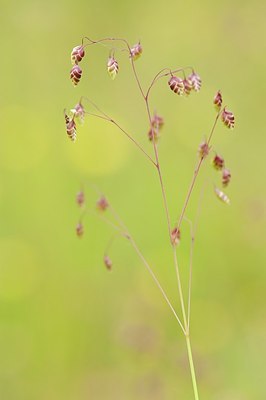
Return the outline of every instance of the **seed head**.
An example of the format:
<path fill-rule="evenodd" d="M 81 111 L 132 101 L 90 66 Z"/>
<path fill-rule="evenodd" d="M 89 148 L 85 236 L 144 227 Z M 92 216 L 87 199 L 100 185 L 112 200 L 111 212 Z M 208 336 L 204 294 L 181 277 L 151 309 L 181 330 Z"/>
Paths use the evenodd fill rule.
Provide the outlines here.
<path fill-rule="evenodd" d="M 151 127 L 148 133 L 148 137 L 150 141 L 153 141 L 154 138 L 156 142 L 157 141 L 159 137 L 159 132 L 163 126 L 164 124 L 164 119 L 155 112 L 151 120 Z"/>
<path fill-rule="evenodd" d="M 209 153 L 210 149 L 210 148 L 207 142 L 205 141 L 201 143 L 198 150 L 200 158 L 204 158 L 203 159 L 207 157 Z"/>
<path fill-rule="evenodd" d="M 141 56 L 143 50 L 141 45 L 139 41 L 138 43 L 133 46 L 130 50 L 130 54 L 132 59 L 135 61 Z"/>
<path fill-rule="evenodd" d="M 183 80 L 184 90 L 184 91 L 187 96 L 192 92 L 190 91 L 194 88 L 193 87 L 192 83 L 190 79 L 187 78 Z"/>
<path fill-rule="evenodd" d="M 181 233 L 180 235 L 180 231 L 176 226 L 171 232 L 171 239 L 172 245 L 176 246 L 179 245 L 180 241 Z"/>
<path fill-rule="evenodd" d="M 78 205 L 78 206 L 82 207 L 84 204 L 85 200 L 85 196 L 83 191 L 79 191 L 76 196 L 76 202 Z"/>
<path fill-rule="evenodd" d="M 222 172 L 222 183 L 224 187 L 227 187 L 230 182 L 231 178 L 231 174 L 229 170 L 225 168 L 224 168 Z"/>
<path fill-rule="evenodd" d="M 216 170 L 222 170 L 224 166 L 224 159 L 220 156 L 216 154 L 212 162 L 213 165 Z"/>
<path fill-rule="evenodd" d="M 82 237 L 84 233 L 84 229 L 82 224 L 83 223 L 79 222 L 76 227 L 76 233 L 78 237 Z"/>
<path fill-rule="evenodd" d="M 228 196 L 223 192 L 220 189 L 216 188 L 215 189 L 215 193 L 218 198 L 224 203 L 229 205 L 230 204 L 230 200 Z"/>
<path fill-rule="evenodd" d="M 113 57 L 109 57 L 107 64 L 107 69 L 110 76 L 113 81 L 118 73 L 119 69 L 118 63 Z"/>
<path fill-rule="evenodd" d="M 109 204 L 107 200 L 104 196 L 101 196 L 99 200 L 98 199 L 96 206 L 97 204 L 97 208 L 101 211 L 105 211 L 109 206 Z"/>
<path fill-rule="evenodd" d="M 74 119 L 74 117 L 70 118 L 65 112 L 65 116 L 66 130 L 68 136 L 71 140 L 71 141 L 75 142 L 76 138 L 76 125 Z"/>
<path fill-rule="evenodd" d="M 201 88 L 202 83 L 201 79 L 199 75 L 193 71 L 188 77 L 187 79 L 191 82 L 193 89 L 194 90 L 197 92 L 199 92 Z"/>
<path fill-rule="evenodd" d="M 84 121 L 85 114 L 85 110 L 82 104 L 80 103 L 78 103 L 74 108 L 70 110 L 75 117 L 76 118 L 77 118 L 80 123 L 83 123 Z"/>
<path fill-rule="evenodd" d="M 110 256 L 105 255 L 104 258 L 104 263 L 107 269 L 110 270 L 112 269 L 112 260 L 108 257 Z"/>
<path fill-rule="evenodd" d="M 214 98 L 213 102 L 218 113 L 220 111 L 222 104 L 222 95 L 220 89 L 216 94 Z"/>
<path fill-rule="evenodd" d="M 229 128 L 234 128 L 235 120 L 234 114 L 231 111 L 227 110 L 226 111 L 225 107 L 221 115 L 221 118 L 224 124 Z"/>
<path fill-rule="evenodd" d="M 184 91 L 184 84 L 182 79 L 176 76 L 172 76 L 168 82 L 169 85 L 171 90 L 179 95 L 183 95 Z"/>
<path fill-rule="evenodd" d="M 72 68 L 70 72 L 70 79 L 71 79 L 74 86 L 77 86 L 80 80 L 82 75 L 82 71 L 80 67 L 76 64 L 72 67 Z"/>
<path fill-rule="evenodd" d="M 85 55 L 84 47 L 81 45 L 74 47 L 71 53 L 71 61 L 73 65 L 76 64 L 77 64 L 82 60 Z"/>

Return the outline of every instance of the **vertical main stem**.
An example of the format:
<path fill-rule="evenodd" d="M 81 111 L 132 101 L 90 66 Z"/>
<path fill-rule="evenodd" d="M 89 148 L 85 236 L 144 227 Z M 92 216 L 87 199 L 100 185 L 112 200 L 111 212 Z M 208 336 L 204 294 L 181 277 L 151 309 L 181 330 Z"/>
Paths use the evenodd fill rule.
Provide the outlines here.
<path fill-rule="evenodd" d="M 178 264 L 175 247 L 173 245 L 174 256 L 174 260 L 177 278 L 179 296 L 180 300 L 183 318 L 184 325 L 184 333 L 186 340 L 189 362 L 194 393 L 195 400 L 199 400 L 196 377 L 191 348 L 190 342 L 189 329 L 188 321 L 185 308 L 184 299 Z M 157 170 L 158 172 L 160 184 L 161 189 L 163 198 L 163 202 L 166 215 L 168 231 L 171 243 L 171 225 L 169 212 L 165 189 L 162 177 L 157 146 L 153 134 L 153 144 Z M 145 95 L 143 90 L 135 68 L 134 62 L 132 59 L 131 61 L 133 72 L 142 96 L 145 102 L 148 116 L 151 128 L 153 130 L 151 115 L 148 98 L 149 91 L 145 97 Z M 195 181 L 199 171 L 202 160 L 201 160 L 196 171 L 189 193 L 187 197 L 185 205 L 182 212 L 181 222 L 183 217 L 191 194 L 194 186 Z M 210 136 L 209 141 L 210 141 L 217 119 L 216 120 Z"/>
<path fill-rule="evenodd" d="M 196 378 L 194 365 L 192 353 L 190 341 L 190 336 L 188 335 L 186 335 L 186 342 L 188 355 L 190 368 L 192 381 L 194 393 L 195 400 L 199 400 L 199 398 L 197 384 Z"/>

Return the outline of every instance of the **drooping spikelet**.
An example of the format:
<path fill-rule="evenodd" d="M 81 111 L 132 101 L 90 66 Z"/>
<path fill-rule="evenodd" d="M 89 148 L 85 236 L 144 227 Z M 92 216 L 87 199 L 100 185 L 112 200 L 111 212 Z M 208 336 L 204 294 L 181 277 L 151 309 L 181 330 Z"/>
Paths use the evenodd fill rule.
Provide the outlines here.
<path fill-rule="evenodd" d="M 219 110 L 220 111 L 222 104 L 222 95 L 220 89 L 216 94 L 214 98 L 213 102 L 218 113 Z"/>
<path fill-rule="evenodd" d="M 74 47 L 71 53 L 71 61 L 73 65 L 76 64 L 77 64 L 82 60 L 85 55 L 84 47 L 81 45 Z"/>
<path fill-rule="evenodd" d="M 222 183 L 224 187 L 228 186 L 229 182 L 230 184 L 231 177 L 231 173 L 228 169 L 224 168 L 222 172 Z"/>
<path fill-rule="evenodd" d="M 192 81 L 191 83 L 190 79 L 186 78 L 183 81 L 184 89 L 184 93 L 188 96 L 191 92 L 191 91 L 193 88 Z"/>
<path fill-rule="evenodd" d="M 112 261 L 108 255 L 105 255 L 104 258 L 104 263 L 107 269 L 107 270 L 111 270 L 112 268 Z"/>
<path fill-rule="evenodd" d="M 215 169 L 218 170 L 222 170 L 224 167 L 224 163 L 225 165 L 224 161 L 223 157 L 222 157 L 217 154 L 216 154 L 212 161 L 212 163 Z"/>
<path fill-rule="evenodd" d="M 210 147 L 206 141 L 205 141 L 201 143 L 198 149 L 199 157 L 204 159 L 208 156 L 210 149 Z"/>
<path fill-rule="evenodd" d="M 74 86 L 77 86 L 80 80 L 82 75 L 82 71 L 80 67 L 76 64 L 72 67 L 72 68 L 70 72 L 70 79 L 71 79 Z"/>
<path fill-rule="evenodd" d="M 85 110 L 82 104 L 80 103 L 78 103 L 74 108 L 70 110 L 73 115 L 78 119 L 78 123 L 79 122 L 82 124 L 84 121 L 85 114 Z"/>
<path fill-rule="evenodd" d="M 180 229 L 176 227 L 171 231 L 171 241 L 173 246 L 175 246 L 179 245 L 181 236 Z"/>
<path fill-rule="evenodd" d="M 109 57 L 107 64 L 107 69 L 110 76 L 113 81 L 115 79 L 117 74 L 118 74 L 119 68 L 118 62 L 112 57 Z"/>
<path fill-rule="evenodd" d="M 138 43 L 133 46 L 130 50 L 130 54 L 132 59 L 135 61 L 141 56 L 143 50 L 141 45 L 139 41 Z"/>
<path fill-rule="evenodd" d="M 218 198 L 224 203 L 229 205 L 230 204 L 230 200 L 228 196 L 223 192 L 220 189 L 216 188 L 215 189 L 215 193 Z"/>
<path fill-rule="evenodd" d="M 234 114 L 231 111 L 227 110 L 226 111 L 225 107 L 221 115 L 221 118 L 223 122 L 229 129 L 233 129 L 234 128 L 235 120 Z"/>
<path fill-rule="evenodd" d="M 76 126 L 74 118 L 75 117 L 71 118 L 65 113 L 65 115 L 66 131 L 68 136 L 71 140 L 71 141 L 75 142 L 76 138 Z"/>
<path fill-rule="evenodd" d="M 194 70 L 188 77 L 187 79 L 189 79 L 192 85 L 193 89 L 197 92 L 199 92 L 201 88 L 202 82 L 200 77 Z"/>
<path fill-rule="evenodd" d="M 182 79 L 176 76 L 172 76 L 168 82 L 169 85 L 171 90 L 179 95 L 183 95 L 184 91 L 184 84 Z"/>

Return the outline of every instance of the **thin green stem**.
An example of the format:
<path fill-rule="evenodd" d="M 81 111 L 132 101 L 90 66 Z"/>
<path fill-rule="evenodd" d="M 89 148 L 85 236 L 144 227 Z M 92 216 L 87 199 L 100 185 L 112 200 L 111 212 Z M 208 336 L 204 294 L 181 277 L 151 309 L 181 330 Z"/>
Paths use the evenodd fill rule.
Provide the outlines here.
<path fill-rule="evenodd" d="M 188 335 L 186 335 L 186 341 L 188 356 L 190 368 L 192 381 L 194 394 L 195 400 L 199 400 L 199 396 L 198 392 L 196 376 L 195 371 L 194 365 L 193 358 L 190 341 L 190 336 Z"/>

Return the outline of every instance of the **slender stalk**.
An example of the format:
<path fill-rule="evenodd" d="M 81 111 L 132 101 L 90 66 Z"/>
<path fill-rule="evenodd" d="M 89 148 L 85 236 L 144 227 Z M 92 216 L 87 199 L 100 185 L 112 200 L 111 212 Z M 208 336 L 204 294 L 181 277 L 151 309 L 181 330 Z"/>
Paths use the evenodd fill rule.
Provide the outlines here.
<path fill-rule="evenodd" d="M 188 356 L 190 368 L 192 381 L 193 388 L 195 400 L 199 400 L 199 396 L 198 392 L 196 376 L 195 371 L 193 359 L 191 347 L 190 340 L 190 336 L 188 335 L 186 335 L 186 341 Z"/>
<path fill-rule="evenodd" d="M 185 212 L 189 202 L 192 192 L 194 188 L 195 184 L 197 178 L 202 164 L 205 157 L 201 157 L 194 171 L 193 177 L 187 193 L 183 207 L 178 221 L 177 226 L 180 229 L 181 224 L 183 220 Z M 207 143 L 209 147 L 215 128 L 221 112 L 218 112 L 213 125 L 209 136 L 207 142 Z"/>

